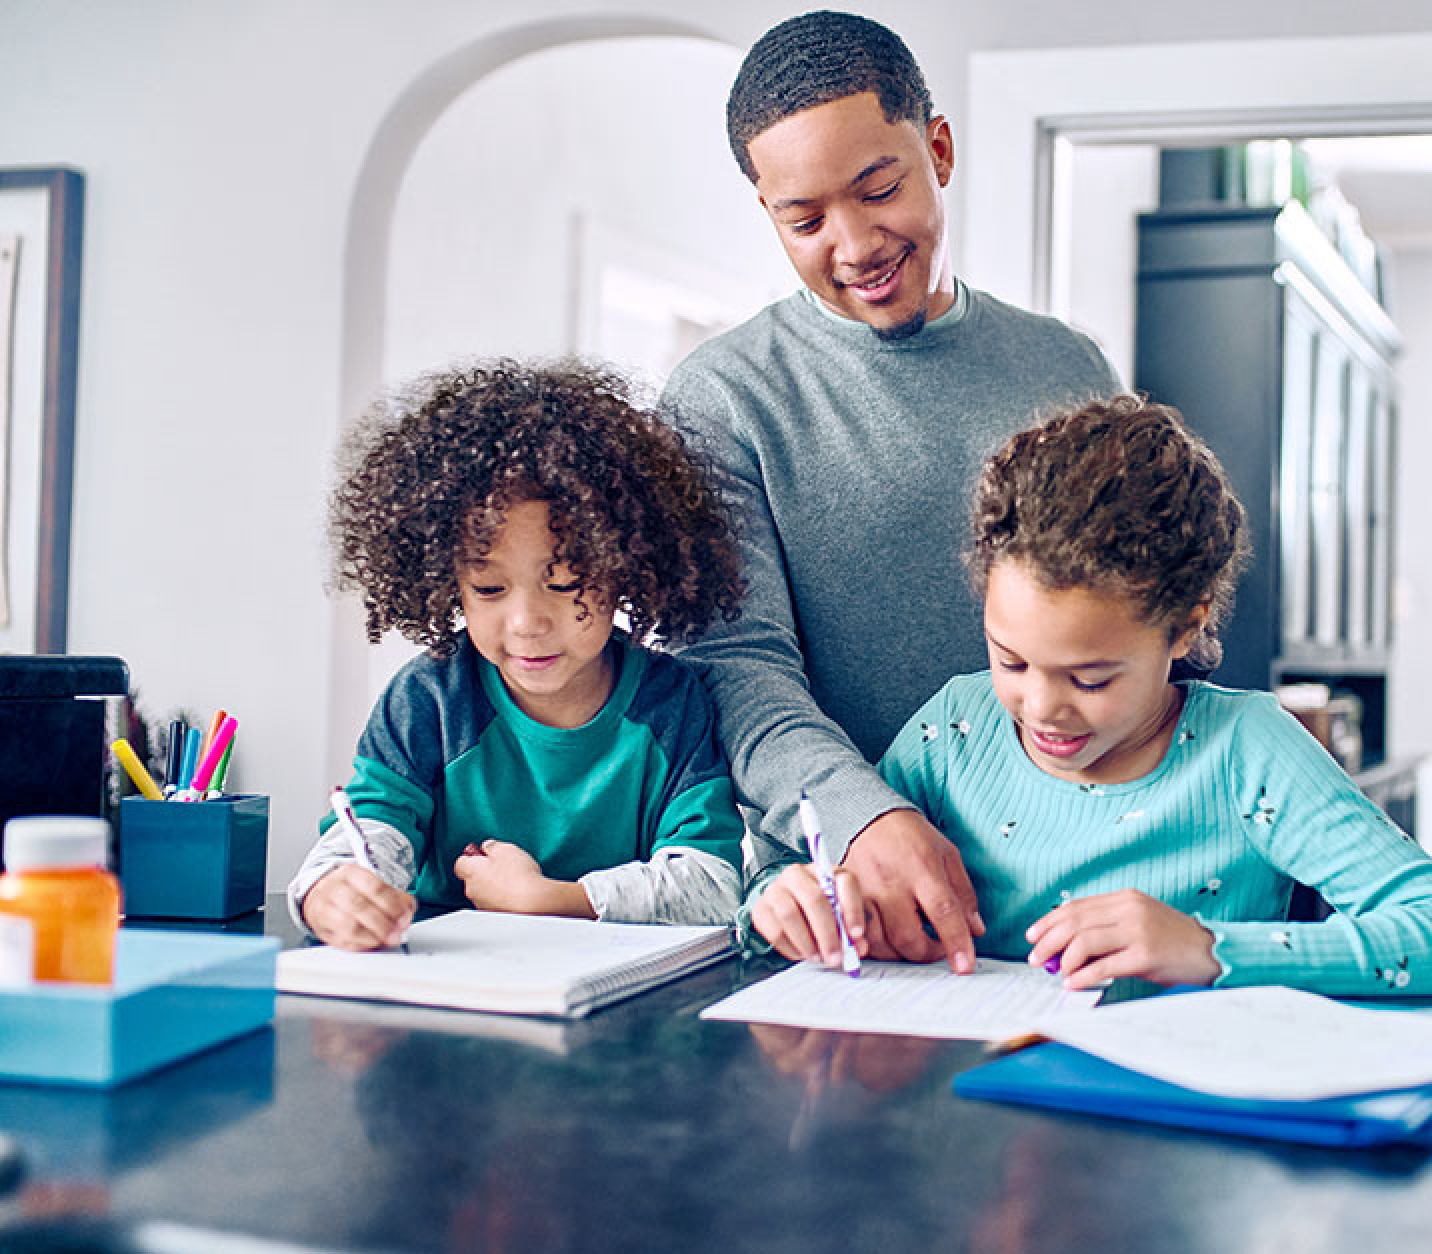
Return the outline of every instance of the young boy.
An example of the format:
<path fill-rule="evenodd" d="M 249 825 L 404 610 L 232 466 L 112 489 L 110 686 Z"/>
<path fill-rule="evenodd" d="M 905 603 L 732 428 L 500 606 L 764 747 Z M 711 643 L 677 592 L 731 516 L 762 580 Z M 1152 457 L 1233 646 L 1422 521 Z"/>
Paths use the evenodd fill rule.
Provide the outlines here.
<path fill-rule="evenodd" d="M 420 901 L 440 905 L 653 922 L 721 922 L 731 919 L 739 897 L 741 824 L 706 691 L 687 664 L 642 643 L 695 638 L 715 616 L 735 617 L 742 584 L 726 511 L 674 430 L 630 401 L 622 379 L 577 365 L 545 367 L 499 362 L 436 375 L 372 410 L 344 447 L 345 468 L 330 505 L 339 584 L 362 592 L 370 641 L 394 628 L 429 651 L 399 672 L 379 701 L 359 744 L 350 786 L 370 870 L 332 819 L 289 888 L 293 917 L 322 941 L 357 950 L 394 944 Z M 619 610 L 631 630 L 613 628 Z"/>

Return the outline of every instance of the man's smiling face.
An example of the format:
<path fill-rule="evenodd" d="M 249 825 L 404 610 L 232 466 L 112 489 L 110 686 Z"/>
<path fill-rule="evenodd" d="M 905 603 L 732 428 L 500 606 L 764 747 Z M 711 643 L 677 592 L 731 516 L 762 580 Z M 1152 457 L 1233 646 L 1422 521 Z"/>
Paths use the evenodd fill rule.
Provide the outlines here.
<path fill-rule="evenodd" d="M 882 338 L 903 338 L 950 309 L 955 284 L 948 259 L 942 191 L 953 171 L 953 143 L 947 121 L 936 116 L 923 131 L 911 121 L 887 122 L 875 93 L 865 92 L 806 109 L 782 119 L 752 139 L 748 146 L 761 202 L 776 226 L 781 243 L 803 283 L 834 312 L 866 324 Z"/>

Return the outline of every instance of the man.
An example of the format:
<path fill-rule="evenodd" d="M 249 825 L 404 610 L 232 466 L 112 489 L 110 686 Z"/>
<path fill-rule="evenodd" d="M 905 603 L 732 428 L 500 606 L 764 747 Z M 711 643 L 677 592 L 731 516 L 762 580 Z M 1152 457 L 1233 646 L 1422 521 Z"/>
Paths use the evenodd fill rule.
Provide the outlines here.
<path fill-rule="evenodd" d="M 1050 405 L 1118 390 L 1117 379 L 1094 345 L 1056 321 L 1011 308 L 957 281 L 948 256 L 942 194 L 955 167 L 948 120 L 933 113 L 923 76 L 902 40 L 878 23 L 850 15 L 818 11 L 784 21 L 758 40 L 742 64 L 728 100 L 729 141 L 805 288 L 693 352 L 673 373 L 666 399 L 727 476 L 741 526 L 749 592 L 741 618 L 688 649 L 713 690 L 739 797 L 762 817 L 754 837 L 758 866 L 805 856 L 795 813 L 802 788 L 813 798 L 831 852 L 858 876 L 870 913 L 863 926 L 873 955 L 927 961 L 944 954 L 955 971 L 973 970 L 973 935 L 983 930 L 968 878 L 952 844 L 881 781 L 871 765 L 909 715 L 954 672 L 986 666 L 980 615 L 960 571 L 974 476 L 984 455 Z M 834 936 L 810 936 L 801 956 L 833 955 Z M 748 889 L 757 928 L 767 870 Z"/>

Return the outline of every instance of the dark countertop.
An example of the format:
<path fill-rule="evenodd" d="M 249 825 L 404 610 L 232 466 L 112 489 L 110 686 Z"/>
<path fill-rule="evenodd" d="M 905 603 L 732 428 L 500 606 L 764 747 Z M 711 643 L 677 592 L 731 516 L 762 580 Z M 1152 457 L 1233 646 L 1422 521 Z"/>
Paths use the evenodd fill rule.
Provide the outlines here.
<path fill-rule="evenodd" d="M 987 1254 L 1306 1250 L 1404 1251 L 1426 1247 L 1432 1192 L 1427 1154 L 1413 1151 L 1346 1152 L 1274 1145 L 976 1103 L 952 1095 L 951 1077 L 982 1059 L 981 1045 L 700 1022 L 699 1009 L 773 967 L 732 961 L 570 1023 L 282 996 L 274 1026 L 107 1093 L 0 1084 L 0 1129 L 20 1143 L 26 1174 L 0 1204 L 0 1250 L 120 1250 L 174 1254 L 213 1248 L 212 1229 L 263 1239 L 244 1248 L 391 1251 L 745 1251 L 975 1251 Z M 55 1218 L 98 1221 L 104 1239 L 68 1243 L 55 1239 Z M 168 1224 L 158 1245 L 140 1241 L 149 1220 Z M 287 920 L 270 914 L 268 930 L 291 935 Z"/>

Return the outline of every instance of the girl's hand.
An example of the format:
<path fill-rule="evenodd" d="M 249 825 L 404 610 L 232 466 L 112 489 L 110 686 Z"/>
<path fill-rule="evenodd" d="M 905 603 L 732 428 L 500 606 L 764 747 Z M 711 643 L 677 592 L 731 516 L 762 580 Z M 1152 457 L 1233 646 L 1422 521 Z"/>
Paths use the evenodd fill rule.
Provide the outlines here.
<path fill-rule="evenodd" d="M 489 839 L 479 844 L 469 843 L 454 864 L 454 871 L 463 882 L 467 899 L 478 909 L 533 914 L 546 914 L 593 918 L 595 914 L 581 884 L 550 879 L 544 875 L 539 863 L 525 850 L 513 843 Z"/>
<path fill-rule="evenodd" d="M 1036 921 L 1025 933 L 1033 948 L 1027 961 L 1034 966 L 1043 966 L 1056 958 L 1068 989 L 1092 989 L 1114 978 L 1139 977 L 1165 985 L 1182 984 L 1210 985 L 1222 971 L 1213 954 L 1213 935 L 1195 919 L 1134 889 L 1068 901 Z"/>
<path fill-rule="evenodd" d="M 787 867 L 758 898 L 752 909 L 752 925 L 784 956 L 794 960 L 817 959 L 829 967 L 841 967 L 841 945 L 835 917 L 813 867 L 807 863 Z M 852 872 L 842 867 L 835 870 L 834 877 L 842 914 L 858 954 L 863 958 L 870 952 L 865 927 L 865 907 L 858 880 Z"/>
<path fill-rule="evenodd" d="M 318 939 L 335 947 L 359 951 L 394 947 L 400 944 L 415 911 L 416 902 L 414 897 L 391 886 L 372 873 L 354 863 L 345 863 L 326 873 L 309 889 L 301 904 L 302 917 Z"/>

